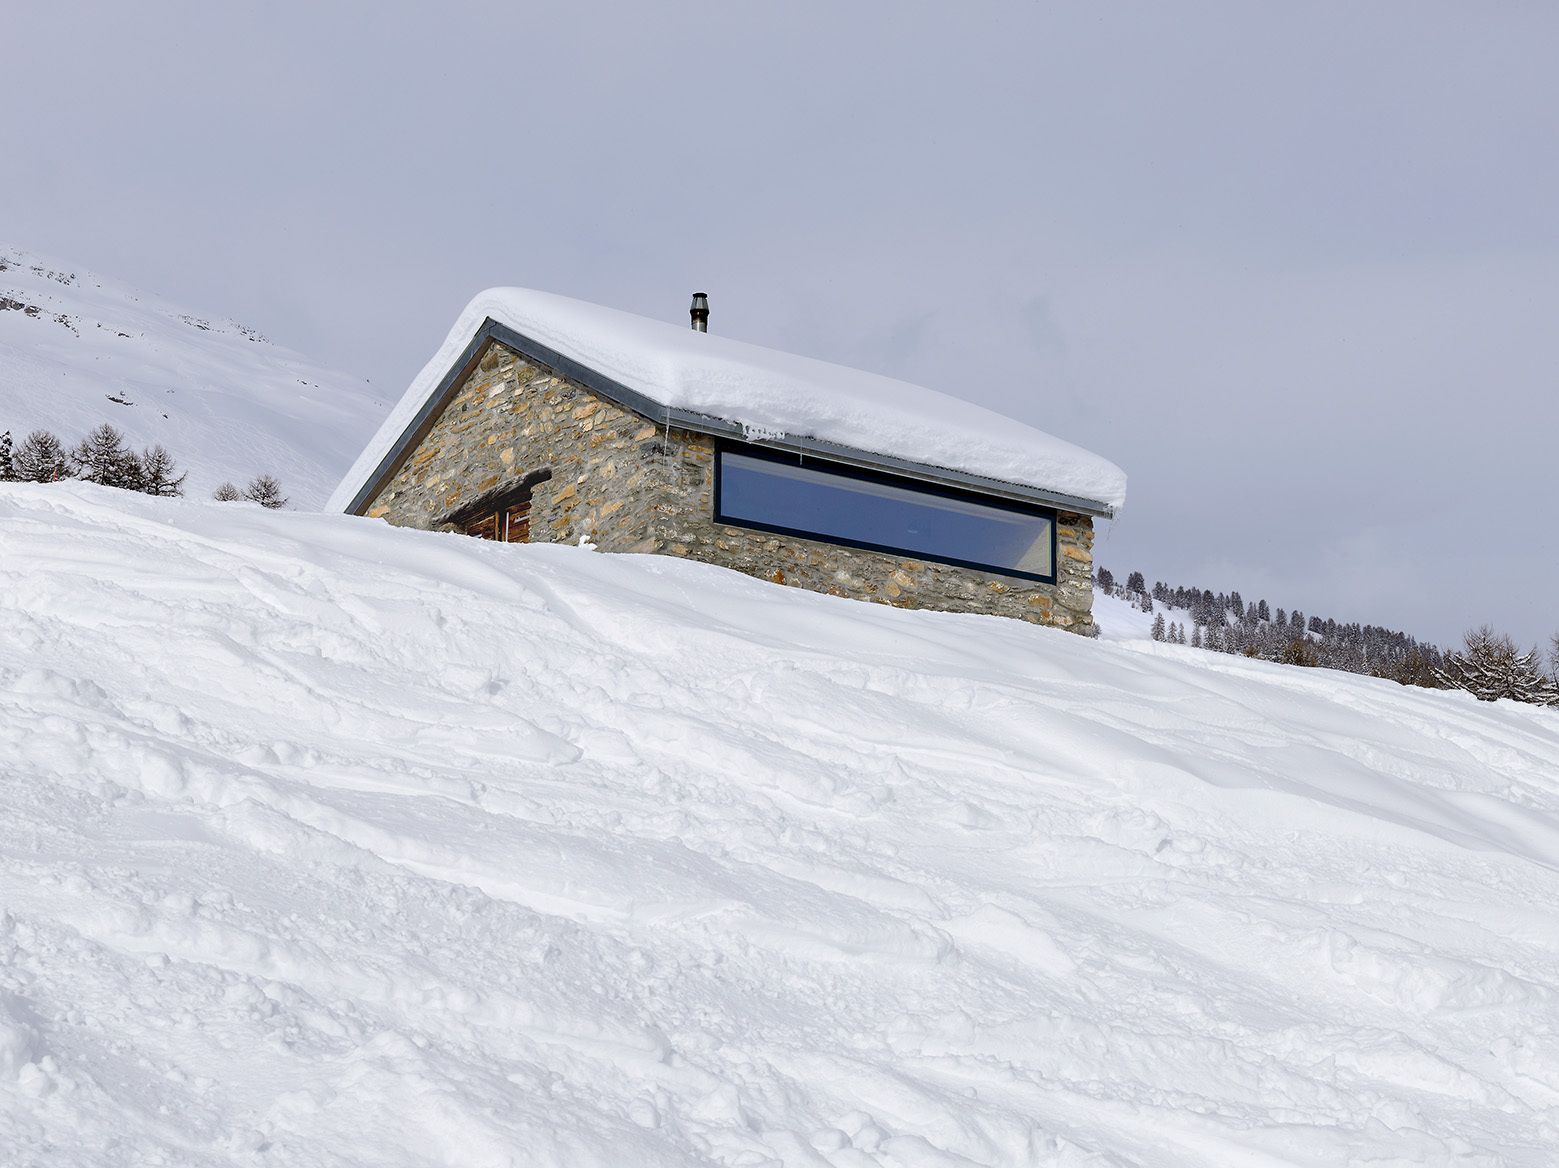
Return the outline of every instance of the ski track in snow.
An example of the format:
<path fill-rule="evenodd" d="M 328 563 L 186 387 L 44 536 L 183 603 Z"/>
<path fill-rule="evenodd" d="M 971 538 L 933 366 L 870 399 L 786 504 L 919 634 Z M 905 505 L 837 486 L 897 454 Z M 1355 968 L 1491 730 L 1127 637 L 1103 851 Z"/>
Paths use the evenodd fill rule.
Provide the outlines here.
<path fill-rule="evenodd" d="M 703 565 L 554 546 L 503 546 L 346 518 L 134 497 L 78 484 L 0 489 L 0 1162 L 13 1165 L 636 1165 L 827 1166 L 1552 1165 L 1559 1142 L 1559 714 L 1329 672 L 1293 669 L 1134 639 L 1093 641 L 997 619 L 899 611 L 776 587 Z"/>

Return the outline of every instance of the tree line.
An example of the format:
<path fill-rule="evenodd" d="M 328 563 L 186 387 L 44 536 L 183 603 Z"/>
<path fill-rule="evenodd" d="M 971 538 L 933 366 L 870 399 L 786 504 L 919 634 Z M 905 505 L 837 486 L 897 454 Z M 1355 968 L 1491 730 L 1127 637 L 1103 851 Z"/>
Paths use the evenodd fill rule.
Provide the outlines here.
<path fill-rule="evenodd" d="M 181 473 L 173 457 L 158 443 L 137 452 L 127 447 L 122 433 L 105 421 L 69 449 L 53 432 L 41 429 L 30 432 L 18 447 L 9 431 L 0 434 L 0 481 L 47 482 L 69 479 L 164 497 L 181 497 L 188 472 Z M 277 479 L 268 474 L 259 474 L 241 491 L 232 482 L 224 482 L 212 496 L 221 501 L 247 499 L 269 509 L 280 509 L 289 503 Z"/>
<path fill-rule="evenodd" d="M 1305 667 L 1322 667 L 1393 680 L 1403 685 L 1462 690 L 1488 702 L 1504 698 L 1546 706 L 1559 706 L 1559 633 L 1553 637 L 1546 665 L 1536 649 L 1521 650 L 1512 639 L 1487 625 L 1468 631 L 1460 648 L 1447 651 L 1397 630 L 1272 607 L 1264 597 L 1248 604 L 1237 591 L 1227 593 L 1155 582 L 1150 589 L 1141 571 L 1130 572 L 1122 584 L 1109 569 L 1100 567 L 1094 579 L 1101 590 L 1155 616 L 1151 633 L 1155 640 Z"/>

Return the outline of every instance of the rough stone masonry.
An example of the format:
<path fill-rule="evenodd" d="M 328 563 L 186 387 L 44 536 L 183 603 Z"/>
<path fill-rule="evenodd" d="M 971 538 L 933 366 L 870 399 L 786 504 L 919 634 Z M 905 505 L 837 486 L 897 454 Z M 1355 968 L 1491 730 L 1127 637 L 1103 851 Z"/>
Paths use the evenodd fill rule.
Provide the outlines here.
<path fill-rule="evenodd" d="M 538 542 L 590 542 L 602 551 L 671 554 L 720 565 L 784 585 L 904 607 L 1008 616 L 1092 635 L 1092 518 L 1059 511 L 1055 585 L 891 554 L 844 547 L 722 524 L 713 521 L 715 439 L 703 434 L 660 426 L 605 399 L 579 383 L 535 364 L 492 340 L 433 423 L 366 508 L 366 515 L 421 529 L 459 530 L 449 521 L 454 512 L 477 498 L 547 469 L 551 477 L 532 488 L 531 539 Z"/>

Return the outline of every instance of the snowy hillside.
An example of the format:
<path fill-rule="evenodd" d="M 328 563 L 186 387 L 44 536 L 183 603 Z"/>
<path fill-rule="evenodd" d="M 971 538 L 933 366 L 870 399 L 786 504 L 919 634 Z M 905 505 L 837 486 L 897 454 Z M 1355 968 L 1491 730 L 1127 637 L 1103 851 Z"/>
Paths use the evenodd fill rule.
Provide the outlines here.
<path fill-rule="evenodd" d="M 205 496 L 225 478 L 243 483 L 258 473 L 276 474 L 298 508 L 319 507 L 389 409 L 366 383 L 323 368 L 235 322 L 205 318 L 146 293 L 80 269 L 0 245 L 0 431 L 9 429 L 18 443 L 31 428 L 51 429 L 69 445 L 104 420 L 121 429 L 136 448 L 161 442 L 190 474 L 187 492 Z"/>
<path fill-rule="evenodd" d="M 1559 1136 L 1559 715 L 1137 640 L 1093 641 L 993 618 L 905 612 L 789 590 L 695 563 L 396 530 L 361 520 L 133 496 L 72 484 L 0 487 L 0 1155 L 5 1165 L 728 1166 L 1552 1166 Z"/>
<path fill-rule="evenodd" d="M 1098 627 L 1101 638 L 1114 641 L 1127 640 L 1151 640 L 1154 615 L 1143 611 L 1127 601 L 1105 593 L 1096 587 L 1093 596 L 1095 622 Z"/>

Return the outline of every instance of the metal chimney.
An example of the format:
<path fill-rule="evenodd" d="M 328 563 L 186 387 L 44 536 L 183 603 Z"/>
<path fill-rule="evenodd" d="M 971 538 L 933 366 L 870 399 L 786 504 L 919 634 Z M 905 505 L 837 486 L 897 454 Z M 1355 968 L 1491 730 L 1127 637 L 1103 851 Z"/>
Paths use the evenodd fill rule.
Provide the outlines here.
<path fill-rule="evenodd" d="M 691 328 L 696 331 L 707 333 L 708 329 L 709 308 L 707 294 L 703 292 L 694 292 L 692 298 L 692 303 L 690 308 Z"/>

